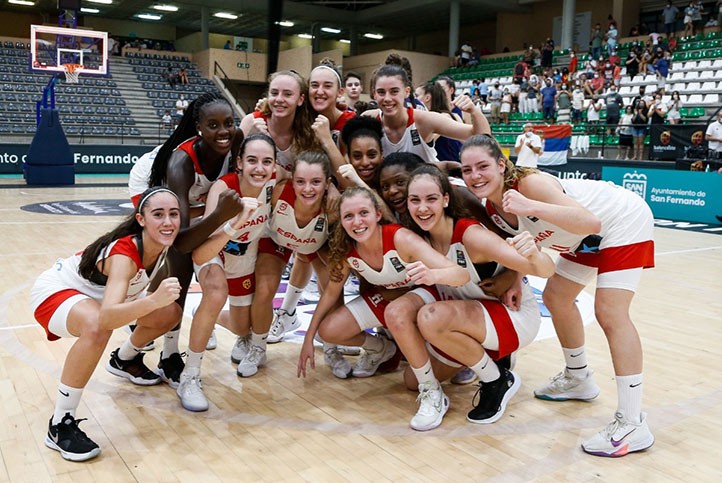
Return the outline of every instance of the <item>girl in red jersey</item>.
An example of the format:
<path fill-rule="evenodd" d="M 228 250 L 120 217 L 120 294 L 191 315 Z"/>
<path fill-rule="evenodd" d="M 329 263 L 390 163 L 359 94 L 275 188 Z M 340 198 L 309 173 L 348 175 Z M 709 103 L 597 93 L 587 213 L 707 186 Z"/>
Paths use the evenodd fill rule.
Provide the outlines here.
<path fill-rule="evenodd" d="M 82 252 L 64 260 L 60 259 L 37 279 L 31 291 L 31 304 L 36 320 L 44 327 L 49 341 L 68 336 L 77 338 L 66 357 L 59 385 L 54 414 L 50 419 L 45 444 L 60 453 L 66 460 L 83 461 L 97 456 L 101 450 L 77 425 L 82 420 L 75 417 L 82 393 L 98 363 L 114 329 L 137 320 L 137 328 L 127 343 L 115 351 L 107 368 L 112 373 L 145 385 L 157 384 L 161 379 L 144 365 L 142 353 L 134 347 L 142 347 L 174 326 L 182 313 L 176 303 L 182 288 L 175 277 L 164 278 L 155 292 L 144 298 L 144 290 L 163 264 L 167 253 L 180 229 L 180 211 L 178 198 L 170 190 L 163 188 L 150 188 L 142 196 L 134 213 L 116 228 L 95 241 Z M 125 356 L 121 362 L 118 353 Z"/>
<path fill-rule="evenodd" d="M 370 334 L 365 330 L 385 325 L 384 309 L 389 302 L 411 290 L 425 300 L 433 301 L 434 283 L 462 285 L 468 281 L 468 274 L 434 250 L 417 235 L 400 225 L 380 224 L 381 211 L 375 196 L 366 188 L 349 188 L 342 195 L 340 205 L 340 222 L 334 230 L 330 242 L 329 269 L 334 271 L 315 311 L 300 354 L 298 365 L 298 375 L 305 375 L 308 362 L 315 368 L 313 341 L 316 331 L 327 342 L 362 347 L 363 351 L 351 373 L 356 377 L 368 377 L 373 375 L 382 363 L 392 358 L 396 352 L 395 344 L 388 339 Z M 360 295 L 346 305 L 338 306 L 344 282 L 352 269 L 370 284 L 362 287 Z"/>
<path fill-rule="evenodd" d="M 537 398 L 555 401 L 594 399 L 600 392 L 587 365 L 582 319 L 575 302 L 576 297 L 591 280 L 596 278 L 595 315 L 608 340 L 617 381 L 618 405 L 614 420 L 603 430 L 581 444 L 585 452 L 601 456 L 620 456 L 650 447 L 654 441 L 642 409 L 642 348 L 640 338 L 630 317 L 629 309 L 643 269 L 654 267 L 653 215 L 647 204 L 636 194 L 607 182 L 575 179 L 559 179 L 547 174 L 524 168 L 517 168 L 506 159 L 495 140 L 486 136 L 473 136 L 463 145 L 461 155 L 462 173 L 467 186 L 480 199 L 484 198 L 492 222 L 511 235 L 528 230 L 539 245 L 561 252 L 554 275 L 547 282 L 543 295 L 544 303 L 549 310 L 564 353 L 566 368 L 546 385 L 534 391 Z"/>
<path fill-rule="evenodd" d="M 467 417 L 470 422 L 491 423 L 500 418 L 508 401 L 518 389 L 520 382 L 516 374 L 499 365 L 489 356 L 498 361 L 533 341 L 539 329 L 541 318 L 535 297 L 526 281 L 522 282 L 519 308 L 514 310 L 505 306 L 495 297 L 486 293 L 480 284 L 482 280 L 500 273 L 507 267 L 518 272 L 547 277 L 554 273 L 554 265 L 550 257 L 537 249 L 530 234 L 526 232 L 505 241 L 466 214 L 448 178 L 435 167 L 427 164 L 419 167 L 410 175 L 408 186 L 408 208 L 412 229 L 425 237 L 435 249 L 470 273 L 470 282 L 460 287 L 437 285 L 440 301 L 425 305 L 412 294 L 407 294 L 388 305 L 385 315 L 396 341 L 410 362 L 405 377 L 408 387 L 419 389 L 419 410 L 410 425 L 417 430 L 432 429 L 441 423 L 448 401 L 439 382 L 449 378 L 463 366 L 469 367 L 480 378 L 479 401 Z M 423 346 L 423 339 L 430 343 L 429 352 Z"/>
<path fill-rule="evenodd" d="M 202 391 L 200 371 L 203 354 L 216 320 L 239 337 L 230 358 L 239 363 L 238 375 L 247 375 L 265 360 L 265 352 L 253 348 L 264 346 L 268 328 L 261 332 L 256 326 L 250 334 L 250 307 L 255 287 L 253 275 L 258 247 L 258 241 L 265 229 L 269 216 L 271 195 L 275 181 L 275 146 L 272 139 L 266 134 L 252 134 L 241 144 L 238 171 L 222 176 L 210 189 L 206 203 L 206 213 L 214 212 L 221 195 L 229 190 L 242 199 L 243 209 L 239 215 L 217 230 L 193 252 L 194 268 L 203 292 L 201 302 L 194 315 L 191 328 L 187 364 L 181 375 L 177 392 L 183 407 L 191 411 L 206 411 L 209 405 Z M 227 298 L 231 304 L 229 312 L 218 318 Z M 254 360 L 247 360 L 252 353 Z"/>

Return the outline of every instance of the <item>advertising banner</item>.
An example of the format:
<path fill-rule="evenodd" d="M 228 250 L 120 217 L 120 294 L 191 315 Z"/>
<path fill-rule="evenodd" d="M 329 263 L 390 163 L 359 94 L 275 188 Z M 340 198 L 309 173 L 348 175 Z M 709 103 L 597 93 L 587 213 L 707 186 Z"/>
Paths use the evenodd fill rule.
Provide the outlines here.
<path fill-rule="evenodd" d="M 139 157 L 143 154 L 152 150 L 156 146 L 108 145 L 71 145 L 71 151 L 73 152 L 76 174 L 96 174 L 117 173 L 128 174 Z M 29 149 L 29 144 L 0 144 L 0 174 L 22 174 L 24 161 Z"/>
<path fill-rule="evenodd" d="M 603 180 L 611 181 L 643 197 L 650 207 L 656 218 L 665 218 L 673 220 L 709 223 L 716 223 L 716 215 L 722 215 L 722 174 L 711 172 L 691 172 L 635 168 L 604 167 L 602 171 Z"/>
<path fill-rule="evenodd" d="M 667 160 L 691 159 L 693 160 L 706 159 L 707 143 L 704 138 L 705 130 L 705 125 L 650 125 L 650 138 L 649 153 L 650 159 Z"/>

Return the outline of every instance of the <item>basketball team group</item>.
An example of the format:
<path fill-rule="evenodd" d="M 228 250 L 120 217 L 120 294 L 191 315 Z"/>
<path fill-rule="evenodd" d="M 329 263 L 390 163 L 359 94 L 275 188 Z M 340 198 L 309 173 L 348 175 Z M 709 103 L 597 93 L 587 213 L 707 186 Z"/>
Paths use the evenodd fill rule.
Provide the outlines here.
<path fill-rule="evenodd" d="M 562 371 L 534 391 L 535 397 L 550 401 L 593 400 L 600 392 L 588 363 L 582 319 L 574 299 L 595 278 L 595 315 L 608 341 L 616 377 L 618 404 L 610 423 L 582 443 L 582 449 L 591 455 L 617 457 L 649 448 L 655 442 L 641 406 L 643 393 L 642 344 L 628 312 L 643 269 L 654 266 L 653 216 L 640 196 L 607 182 L 554 177 L 534 169 L 515 166 L 502 152 L 482 111 L 465 94 L 448 101 L 441 86 L 430 82 L 414 92 L 407 70 L 393 58 L 374 72 L 370 81 L 372 103 L 359 102 L 361 78 L 353 72 L 342 76 L 332 62 L 323 61 L 305 79 L 293 70 L 270 74 L 267 95 L 237 126 L 230 104 L 219 94 L 203 94 L 192 102 L 167 142 L 140 158 L 130 175 L 129 187 L 135 210 L 115 228 L 75 255 L 57 262 L 38 277 L 31 291 L 32 311 L 50 339 L 75 338 L 64 363 L 45 443 L 69 461 L 84 461 L 100 455 L 100 447 L 78 426 L 77 409 L 85 387 L 101 359 L 110 373 L 142 386 L 168 382 L 187 411 L 205 411 L 210 407 L 201 383 L 204 351 L 215 348 L 215 326 L 222 326 L 237 336 L 230 356 L 240 377 L 261 377 L 273 344 L 301 325 L 295 309 L 308 282 L 314 276 L 321 294 L 298 354 L 297 377 L 318 369 L 338 378 L 365 377 L 396 369 L 404 359 L 403 384 L 418 394 L 415 414 L 409 397 L 410 427 L 424 432 L 438 427 L 450 405 L 442 382 L 478 383 L 466 418 L 472 423 L 489 424 L 499 420 L 521 383 L 515 368 L 517 351 L 534 341 L 542 321 L 527 275 L 546 278 L 543 300 L 551 315 L 566 363 Z M 194 274 L 203 294 L 193 315 L 184 359 L 178 346 L 183 308 Z M 163 345 L 157 369 L 145 366 L 143 349 L 159 337 Z M 131 328 L 124 344 L 105 352 L 114 328 Z M 274 299 L 290 260 L 292 265 L 282 306 L 274 310 Z M 359 294 L 346 303 L 344 295 L 349 276 L 359 279 Z M 448 108 L 437 112 L 424 106 L 441 96 Z M 559 252 L 555 262 L 543 249 Z M 322 353 L 325 368 L 315 366 Z"/>

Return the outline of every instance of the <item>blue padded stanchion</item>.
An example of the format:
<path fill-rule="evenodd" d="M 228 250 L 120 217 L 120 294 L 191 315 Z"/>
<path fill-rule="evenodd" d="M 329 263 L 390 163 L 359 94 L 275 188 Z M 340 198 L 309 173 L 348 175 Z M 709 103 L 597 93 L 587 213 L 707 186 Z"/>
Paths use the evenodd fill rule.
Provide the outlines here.
<path fill-rule="evenodd" d="M 68 142 L 60 123 L 58 109 L 42 109 L 40 123 L 30 146 L 23 169 L 25 178 L 28 185 L 73 185 L 75 181 L 74 176 L 74 158 Z"/>

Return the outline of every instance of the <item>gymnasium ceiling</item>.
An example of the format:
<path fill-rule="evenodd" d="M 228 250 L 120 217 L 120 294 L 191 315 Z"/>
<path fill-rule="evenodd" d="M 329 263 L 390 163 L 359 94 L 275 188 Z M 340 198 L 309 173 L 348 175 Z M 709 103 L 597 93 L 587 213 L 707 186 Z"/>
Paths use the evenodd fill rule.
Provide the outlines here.
<path fill-rule="evenodd" d="M 321 27 L 331 27 L 341 29 L 339 34 L 321 33 L 321 38 L 334 39 L 349 38 L 349 28 L 356 25 L 360 42 L 371 43 L 375 40 L 362 38 L 363 34 L 369 32 L 382 34 L 387 39 L 398 39 L 421 33 L 448 29 L 450 0 L 361 0 L 351 1 L 329 0 L 284 0 L 283 5 L 283 19 L 294 22 L 294 27 L 282 27 L 282 35 L 292 35 L 311 32 L 314 22 Z M 107 18 L 148 22 L 134 17 L 139 13 L 163 14 L 161 23 L 176 25 L 180 35 L 201 30 L 200 7 L 205 4 L 210 11 L 209 29 L 211 33 L 263 38 L 267 36 L 267 21 L 268 9 L 266 0 L 141 0 L 114 0 L 110 6 L 82 0 L 82 6 L 99 9 L 99 14 L 80 14 L 89 16 L 96 15 Z M 523 11 L 524 6 L 539 0 L 460 0 L 460 21 L 462 25 L 474 24 L 495 17 L 497 11 Z M 2 8 L 17 11 L 33 9 L 42 13 L 48 20 L 57 16 L 57 0 L 35 0 L 35 7 L 21 7 L 5 3 Z M 150 7 L 158 4 L 174 5 L 180 9 L 176 12 L 160 12 Z M 227 20 L 211 16 L 220 11 L 239 15 L 237 20 Z"/>

